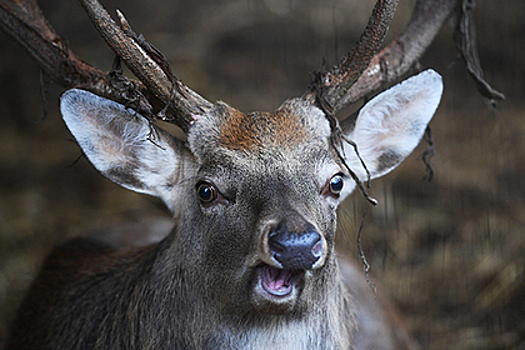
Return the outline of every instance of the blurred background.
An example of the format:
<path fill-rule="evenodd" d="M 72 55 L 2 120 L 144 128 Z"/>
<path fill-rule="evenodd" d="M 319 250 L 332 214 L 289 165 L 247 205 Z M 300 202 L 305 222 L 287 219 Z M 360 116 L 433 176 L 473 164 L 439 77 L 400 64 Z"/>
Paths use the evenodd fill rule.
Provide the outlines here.
<path fill-rule="evenodd" d="M 371 193 L 380 203 L 374 209 L 356 192 L 340 210 L 339 246 L 341 254 L 357 258 L 356 237 L 362 218 L 364 222 L 361 241 L 371 268 L 372 281 L 379 286 L 379 294 L 390 294 L 404 316 L 411 333 L 427 349 L 525 349 L 525 112 L 525 3 L 521 0 L 483 0 L 474 9 L 480 55 L 487 81 L 506 95 L 506 99 L 493 109 L 478 93 L 455 50 L 451 27 L 445 27 L 420 63 L 421 68 L 432 67 L 443 75 L 445 84 L 444 98 L 431 124 L 438 154 L 432 159 L 436 176 L 431 183 L 423 181 L 425 169 L 420 157 L 426 146 L 422 144 L 397 170 L 372 184 Z M 142 225 L 157 217 L 168 218 L 169 212 L 157 200 L 127 191 L 100 176 L 84 158 L 61 120 L 57 108 L 61 87 L 49 84 L 43 100 L 39 69 L 21 48 L 0 31 L 0 349 L 7 332 L 7 326 L 30 283 L 51 247 L 69 238 L 123 223 Z M 373 7 L 373 1 L 331 0 L 171 0 L 128 1 L 104 0 L 104 4 L 111 12 L 120 7 L 136 32 L 141 33 L 167 56 L 177 77 L 212 101 L 222 100 L 242 110 L 275 110 L 285 99 L 303 94 L 310 81 L 310 73 L 326 64 L 331 67 L 357 39 Z M 110 70 L 113 58 L 76 1 L 40 1 L 47 18 L 78 56 L 104 70 Z M 401 0 L 387 42 L 404 30 L 415 0 Z"/>

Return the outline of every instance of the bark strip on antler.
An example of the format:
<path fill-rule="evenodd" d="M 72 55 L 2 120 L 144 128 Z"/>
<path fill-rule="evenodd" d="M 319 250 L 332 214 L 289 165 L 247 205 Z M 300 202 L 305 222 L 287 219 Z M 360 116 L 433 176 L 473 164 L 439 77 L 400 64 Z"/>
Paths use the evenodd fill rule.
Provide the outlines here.
<path fill-rule="evenodd" d="M 459 13 L 454 36 L 459 51 L 465 63 L 469 73 L 478 87 L 478 91 L 494 105 L 495 105 L 497 100 L 504 100 L 505 98 L 504 94 L 494 89 L 485 81 L 478 54 L 476 42 L 476 34 L 472 11 L 474 4 L 474 0 L 462 0 L 458 10 Z"/>

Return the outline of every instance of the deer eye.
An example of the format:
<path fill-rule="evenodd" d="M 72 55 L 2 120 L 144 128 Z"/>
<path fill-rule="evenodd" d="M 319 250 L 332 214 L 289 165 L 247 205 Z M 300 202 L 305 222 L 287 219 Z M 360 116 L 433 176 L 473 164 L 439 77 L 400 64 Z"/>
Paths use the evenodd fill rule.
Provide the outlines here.
<path fill-rule="evenodd" d="M 341 174 L 335 174 L 331 179 L 328 185 L 329 192 L 334 196 L 338 197 L 340 194 L 343 188 L 344 184 L 343 178 Z"/>
<path fill-rule="evenodd" d="M 196 188 L 198 197 L 203 204 L 208 204 L 214 201 L 217 197 L 217 191 L 214 185 L 211 184 L 207 182 L 199 182 Z"/>

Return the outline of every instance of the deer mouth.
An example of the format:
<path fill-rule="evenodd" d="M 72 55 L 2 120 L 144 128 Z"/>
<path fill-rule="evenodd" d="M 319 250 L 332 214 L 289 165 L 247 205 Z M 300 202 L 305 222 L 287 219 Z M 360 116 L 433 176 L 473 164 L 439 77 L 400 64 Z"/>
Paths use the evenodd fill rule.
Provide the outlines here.
<path fill-rule="evenodd" d="M 259 268 L 259 279 L 262 289 L 272 297 L 277 298 L 283 298 L 291 295 L 294 290 L 296 282 L 304 276 L 305 270 L 293 270 L 285 268 L 281 269 L 265 264 Z"/>
<path fill-rule="evenodd" d="M 287 268 L 282 269 L 263 263 L 255 268 L 256 280 L 254 288 L 252 292 L 251 301 L 256 310 L 265 314 L 281 315 L 292 311 L 299 298 L 301 282 L 304 280 L 305 270 L 295 270 Z"/>
<path fill-rule="evenodd" d="M 305 271 L 301 269 L 279 268 L 263 263 L 255 269 L 256 275 L 256 282 L 252 294 L 251 301 L 256 310 L 262 313 L 269 314 L 284 314 L 292 311 L 298 300 L 300 293 L 300 286 L 304 279 Z"/>

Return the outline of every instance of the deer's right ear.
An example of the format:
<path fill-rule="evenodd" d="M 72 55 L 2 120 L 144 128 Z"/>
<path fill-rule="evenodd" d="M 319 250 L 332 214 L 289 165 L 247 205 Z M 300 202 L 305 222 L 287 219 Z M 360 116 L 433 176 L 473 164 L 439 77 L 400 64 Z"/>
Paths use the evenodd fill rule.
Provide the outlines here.
<path fill-rule="evenodd" d="M 144 193 L 160 197 L 171 207 L 170 202 L 176 186 L 180 181 L 179 177 L 180 169 L 186 158 L 192 158 L 191 154 L 181 141 L 151 124 L 147 119 L 122 105 L 89 92 L 77 89 L 67 90 L 62 96 L 60 108 L 64 121 L 87 157 L 95 167 L 105 176 L 124 187 L 140 193 Z"/>

